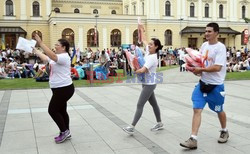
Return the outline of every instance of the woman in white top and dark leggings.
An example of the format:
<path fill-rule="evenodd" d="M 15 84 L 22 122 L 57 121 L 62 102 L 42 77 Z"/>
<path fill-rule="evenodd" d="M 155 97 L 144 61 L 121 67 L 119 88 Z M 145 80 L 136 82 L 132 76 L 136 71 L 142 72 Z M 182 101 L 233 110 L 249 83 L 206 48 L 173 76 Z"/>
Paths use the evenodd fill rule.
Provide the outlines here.
<path fill-rule="evenodd" d="M 154 113 L 156 117 L 157 124 L 152 127 L 154 128 L 151 128 L 151 131 L 156 131 L 162 129 L 163 129 L 163 125 L 161 121 L 161 119 L 160 110 L 155 97 L 154 90 L 156 87 L 156 81 L 157 83 L 156 75 L 156 71 L 158 63 L 158 58 L 157 54 L 162 48 L 161 42 L 157 39 L 155 38 L 151 39 L 150 43 L 148 45 L 145 40 L 145 36 L 143 33 L 142 40 L 143 42 L 146 47 L 146 51 L 144 59 L 145 59 L 145 63 L 143 67 L 135 71 L 136 74 L 140 74 L 145 73 L 145 77 L 143 81 L 142 82 L 142 90 L 138 101 L 137 106 L 136 112 L 132 123 L 131 126 L 124 127 L 123 129 L 126 133 L 131 134 L 135 133 L 134 132 L 134 128 L 141 116 L 143 111 L 143 108 L 148 100 L 150 104 L 153 108 Z M 142 25 L 139 26 L 141 32 L 144 32 L 144 29 Z"/>
<path fill-rule="evenodd" d="M 42 53 L 38 51 L 34 48 L 33 51 L 37 56 L 39 56 L 42 61 L 48 62 L 50 67 L 50 72 L 49 83 L 53 94 L 49 104 L 48 112 L 59 128 L 60 132 L 59 136 L 55 137 L 54 139 L 56 143 L 61 143 L 70 138 L 71 136 L 69 129 L 69 117 L 67 111 L 67 101 L 73 96 L 75 89 L 74 91 L 74 86 L 71 77 L 70 67 L 71 62 L 69 54 L 69 43 L 67 40 L 63 39 L 59 39 L 57 43 L 55 45 L 55 53 L 51 50 L 43 43 L 38 35 L 35 35 L 35 39 L 36 39 L 38 43 L 45 53 L 45 54 Z"/>

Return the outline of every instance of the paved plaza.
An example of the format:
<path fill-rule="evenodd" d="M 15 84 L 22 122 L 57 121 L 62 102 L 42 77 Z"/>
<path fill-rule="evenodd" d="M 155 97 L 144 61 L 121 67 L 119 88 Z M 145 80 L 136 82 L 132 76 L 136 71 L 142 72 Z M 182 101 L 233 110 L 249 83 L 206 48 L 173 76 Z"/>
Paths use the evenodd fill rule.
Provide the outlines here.
<path fill-rule="evenodd" d="M 155 117 L 152 109 L 148 102 L 145 106 L 143 115 L 136 127 L 136 132 L 132 137 L 125 133 L 121 128 L 131 123 L 134 115 L 141 88 L 141 84 L 122 83 L 118 83 L 101 87 L 88 87 L 76 88 L 75 94 L 70 100 L 68 106 L 72 139 L 68 140 L 61 144 L 56 144 L 53 138 L 58 134 L 59 130 L 47 112 L 47 108 L 51 95 L 51 89 L 14 90 L 0 91 L 0 154 L 72 154 L 76 153 L 81 154 L 133 154 L 168 153 L 172 154 L 179 153 L 195 153 L 199 154 L 203 153 L 216 154 L 233 154 L 250 153 L 250 81 L 226 81 L 226 102 L 224 108 L 228 117 L 228 127 L 230 135 L 229 141 L 224 144 L 216 143 L 220 133 L 219 121 L 216 114 L 210 111 L 207 106 L 202 115 L 202 123 L 198 137 L 198 150 L 187 150 L 179 146 L 179 143 L 189 138 L 191 129 L 192 111 L 192 103 L 190 99 L 192 91 L 199 78 L 188 72 L 181 72 L 176 68 L 164 72 L 163 83 L 157 85 L 155 92 L 160 108 L 165 129 L 157 132 L 151 132 L 150 129 L 155 123 Z"/>

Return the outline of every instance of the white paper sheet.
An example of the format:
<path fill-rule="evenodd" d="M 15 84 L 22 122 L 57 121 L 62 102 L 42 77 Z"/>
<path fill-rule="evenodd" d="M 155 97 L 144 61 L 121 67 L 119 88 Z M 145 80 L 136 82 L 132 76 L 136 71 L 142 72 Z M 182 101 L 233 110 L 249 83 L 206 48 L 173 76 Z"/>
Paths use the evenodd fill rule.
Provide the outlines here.
<path fill-rule="evenodd" d="M 33 51 L 32 47 L 35 47 L 37 41 L 33 40 L 28 40 L 22 37 L 19 37 L 18 42 L 16 48 L 17 49 L 23 50 L 27 52 L 32 53 L 32 49 Z"/>

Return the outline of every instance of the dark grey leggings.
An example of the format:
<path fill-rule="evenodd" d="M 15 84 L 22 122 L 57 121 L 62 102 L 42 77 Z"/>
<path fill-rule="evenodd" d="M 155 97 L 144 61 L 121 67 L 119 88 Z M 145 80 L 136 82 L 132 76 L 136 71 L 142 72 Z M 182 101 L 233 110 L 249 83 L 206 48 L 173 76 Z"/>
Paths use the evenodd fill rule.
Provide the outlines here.
<path fill-rule="evenodd" d="M 154 90 L 156 88 L 156 84 L 154 85 L 142 85 L 142 89 L 137 105 L 137 107 L 133 122 L 132 123 L 133 126 L 135 126 L 139 120 L 142 114 L 144 105 L 145 105 L 148 100 L 150 104 L 153 107 L 154 113 L 156 117 L 157 122 L 161 122 L 160 111 L 160 110 L 155 97 Z"/>

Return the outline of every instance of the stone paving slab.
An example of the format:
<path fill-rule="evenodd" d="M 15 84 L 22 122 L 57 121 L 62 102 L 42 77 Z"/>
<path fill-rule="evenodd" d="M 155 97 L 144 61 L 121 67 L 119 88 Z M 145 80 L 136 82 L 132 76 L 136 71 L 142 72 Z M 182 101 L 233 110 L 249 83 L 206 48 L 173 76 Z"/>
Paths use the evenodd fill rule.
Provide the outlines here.
<path fill-rule="evenodd" d="M 179 146 L 179 143 L 188 138 L 190 134 L 192 117 L 192 103 L 190 99 L 193 88 L 199 79 L 188 72 L 178 72 L 178 69 L 175 69 L 164 72 L 164 77 L 163 84 L 158 84 L 155 92 L 161 111 L 162 119 L 165 126 L 164 130 L 157 132 L 151 132 L 150 129 L 155 123 L 155 118 L 151 107 L 148 102 L 145 106 L 143 114 L 136 127 L 136 133 L 132 136 L 126 134 L 121 128 L 131 123 L 133 118 L 141 88 L 141 84 L 115 84 L 102 87 L 89 87 L 77 88 L 75 93 L 68 105 L 68 110 L 70 117 L 70 126 L 72 135 L 72 139 L 60 144 L 54 143 L 53 137 L 57 135 L 59 130 L 47 112 L 47 108 L 51 95 L 51 89 L 18 90 L 6 91 L 0 91 L 0 153 L 3 154 L 46 154 L 50 153 L 57 154 L 79 153 L 100 154 L 144 154 L 155 153 L 159 154 L 164 153 L 191 153 L 198 154 L 203 153 L 216 154 L 225 153 L 229 154 L 242 153 L 250 153 L 250 122 L 249 117 L 250 105 L 249 101 L 250 81 L 226 81 L 225 84 L 227 96 L 224 108 L 228 117 L 228 128 L 230 132 L 230 140 L 225 144 L 218 144 L 217 139 L 219 135 L 219 122 L 216 114 L 211 111 L 206 107 L 203 112 L 202 117 L 202 124 L 199 133 L 198 150 L 186 150 Z"/>

